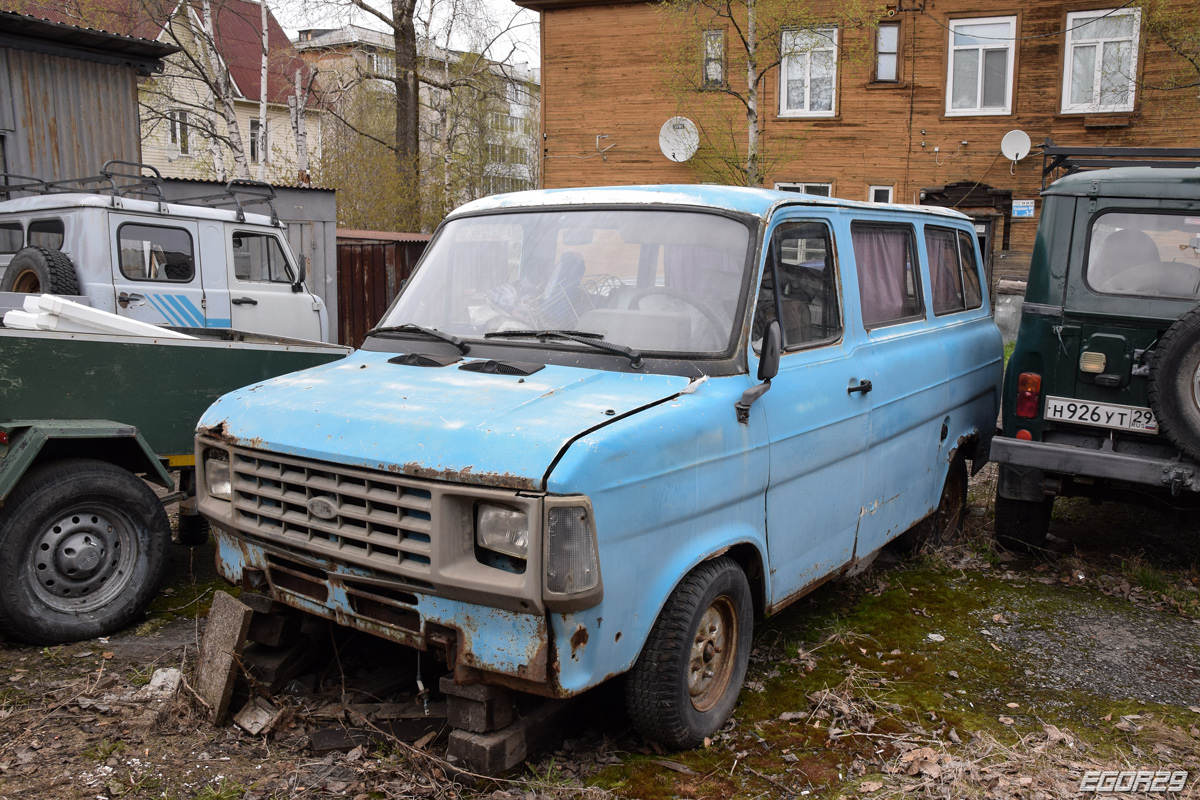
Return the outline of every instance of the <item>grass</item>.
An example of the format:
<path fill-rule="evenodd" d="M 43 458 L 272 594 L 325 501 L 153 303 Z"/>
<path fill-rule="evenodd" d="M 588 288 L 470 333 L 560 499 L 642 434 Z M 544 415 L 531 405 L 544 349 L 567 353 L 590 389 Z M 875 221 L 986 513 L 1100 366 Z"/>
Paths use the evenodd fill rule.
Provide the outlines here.
<path fill-rule="evenodd" d="M 119 741 L 111 742 L 106 738 L 84 750 L 84 755 L 90 759 L 97 762 L 104 762 L 125 749 L 125 744 Z"/>

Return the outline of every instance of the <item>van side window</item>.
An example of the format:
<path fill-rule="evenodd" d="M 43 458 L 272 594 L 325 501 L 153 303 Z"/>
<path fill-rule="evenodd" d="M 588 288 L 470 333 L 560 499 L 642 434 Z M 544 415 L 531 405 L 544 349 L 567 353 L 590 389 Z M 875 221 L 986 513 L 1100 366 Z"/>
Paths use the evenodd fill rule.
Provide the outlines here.
<path fill-rule="evenodd" d="M 864 326 L 869 329 L 917 318 L 924 314 L 917 264 L 914 233 L 911 226 L 866 222 L 854 222 L 851 227 L 853 246 L 859 279 L 859 286 Z"/>
<path fill-rule="evenodd" d="M 758 298 L 754 325 L 753 342 L 757 351 L 767 324 L 779 316 L 784 350 L 791 350 L 837 339 L 842 330 L 831 236 L 827 226 L 820 222 L 795 222 L 782 224 L 773 232 Z"/>
<path fill-rule="evenodd" d="M 129 279 L 174 282 L 190 282 L 195 276 L 194 252 L 191 235 L 183 229 L 131 224 L 122 224 L 117 231 L 121 274 Z"/>
<path fill-rule="evenodd" d="M 935 315 L 939 315 L 977 308 L 981 305 L 981 293 L 979 276 L 975 263 L 973 240 L 964 232 L 941 227 L 925 226 L 925 238 L 930 270 L 932 304 Z"/>
<path fill-rule="evenodd" d="M 293 283 L 293 278 L 285 256 L 277 238 L 268 234 L 235 232 L 232 239 L 235 276 L 239 281 Z"/>
<path fill-rule="evenodd" d="M 64 225 L 62 220 L 58 219 L 35 220 L 29 224 L 28 231 L 29 245 L 46 247 L 52 249 L 61 249 L 64 241 Z"/>
<path fill-rule="evenodd" d="M 959 247 L 962 268 L 964 297 L 967 309 L 974 309 L 982 306 L 982 295 L 980 273 L 975 257 L 976 249 L 976 242 L 973 236 L 962 230 L 958 231 Z"/>
<path fill-rule="evenodd" d="M 23 240 L 23 230 L 20 222 L 12 222 L 10 223 L 0 223 L 0 254 L 8 254 L 15 253 L 22 248 Z"/>

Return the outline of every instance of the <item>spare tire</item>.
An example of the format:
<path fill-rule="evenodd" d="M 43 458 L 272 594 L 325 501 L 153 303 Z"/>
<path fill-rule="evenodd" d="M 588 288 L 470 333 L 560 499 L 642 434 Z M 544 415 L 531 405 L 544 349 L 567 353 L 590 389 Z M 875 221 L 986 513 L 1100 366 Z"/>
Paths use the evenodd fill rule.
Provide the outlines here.
<path fill-rule="evenodd" d="M 61 251 L 39 246 L 31 246 L 22 249 L 15 254 L 6 269 L 0 284 L 0 291 L 41 294 L 74 295 L 81 293 L 75 268 L 69 257 Z"/>
<path fill-rule="evenodd" d="M 1157 346 L 1150 366 L 1149 383 L 1149 404 L 1157 419 L 1160 431 L 1188 458 L 1200 462 L 1200 305 L 1185 314 L 1168 329 Z"/>

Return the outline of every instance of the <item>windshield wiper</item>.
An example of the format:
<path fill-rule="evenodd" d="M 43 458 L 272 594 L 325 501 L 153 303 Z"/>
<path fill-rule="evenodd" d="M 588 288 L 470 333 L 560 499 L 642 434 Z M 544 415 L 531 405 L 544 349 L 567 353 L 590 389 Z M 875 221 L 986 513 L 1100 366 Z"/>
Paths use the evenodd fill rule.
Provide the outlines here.
<path fill-rule="evenodd" d="M 570 340 L 591 346 L 597 349 L 625 356 L 629 359 L 633 368 L 640 368 L 643 362 L 640 352 L 632 348 L 614 343 L 604 342 L 602 334 L 578 331 L 545 329 L 546 330 L 525 330 L 497 331 L 485 333 L 484 338 L 508 337 L 515 338 L 536 338 L 540 339 L 551 338 Z"/>
<path fill-rule="evenodd" d="M 417 333 L 446 342 L 455 346 L 463 356 L 469 352 L 470 346 L 457 336 L 411 323 L 406 323 L 400 325 L 377 327 L 367 332 L 367 336 L 388 332 Z"/>

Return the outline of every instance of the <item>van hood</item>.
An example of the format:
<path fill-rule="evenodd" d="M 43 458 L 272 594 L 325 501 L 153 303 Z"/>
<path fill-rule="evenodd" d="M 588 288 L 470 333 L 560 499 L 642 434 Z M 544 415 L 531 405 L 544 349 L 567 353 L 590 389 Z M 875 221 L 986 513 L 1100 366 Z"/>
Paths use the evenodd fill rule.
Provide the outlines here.
<path fill-rule="evenodd" d="M 499 487 L 542 490 L 547 473 L 561 451 L 579 434 L 675 395 L 688 386 L 688 378 L 666 375 L 642 375 L 549 365 L 528 377 L 462 371 L 457 366 L 424 367 L 387 363 L 394 354 L 358 351 L 345 359 L 236 390 L 218 399 L 202 416 L 197 431 L 229 443 L 282 454 L 419 477 Z"/>

